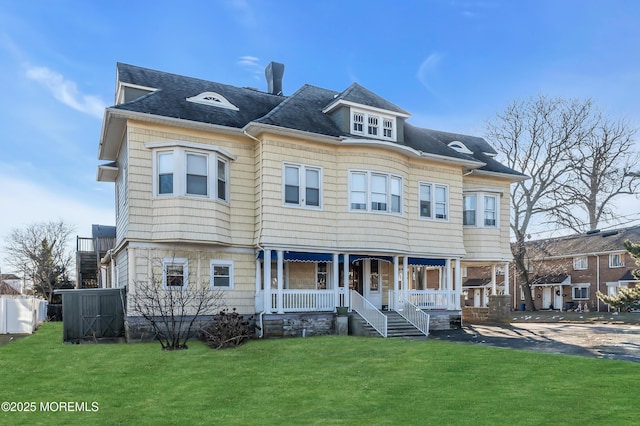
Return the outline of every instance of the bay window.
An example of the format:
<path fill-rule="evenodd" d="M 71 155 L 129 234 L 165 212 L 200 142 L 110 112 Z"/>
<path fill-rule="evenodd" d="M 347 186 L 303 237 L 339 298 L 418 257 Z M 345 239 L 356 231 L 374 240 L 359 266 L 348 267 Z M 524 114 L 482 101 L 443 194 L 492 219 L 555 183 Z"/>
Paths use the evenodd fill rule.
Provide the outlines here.
<path fill-rule="evenodd" d="M 382 212 L 398 214 L 402 214 L 402 178 L 394 175 L 383 173 L 363 171 L 350 171 L 349 185 L 350 197 L 349 202 L 350 210 L 356 210 L 376 212 Z"/>
<path fill-rule="evenodd" d="M 209 152 L 205 149 L 192 149 L 179 146 L 170 149 L 166 149 L 155 151 L 154 170 L 154 195 L 159 197 L 172 196 L 184 196 L 216 199 L 227 202 L 229 195 L 229 190 L 228 186 L 229 176 L 228 159 L 216 152 Z M 199 144 L 186 144 L 193 145 L 203 146 Z M 165 147 L 166 143 L 160 143 Z M 155 146 L 160 144 L 151 144 Z"/>
<path fill-rule="evenodd" d="M 468 192 L 463 195 L 463 225 L 469 227 L 498 228 L 499 204 L 499 195 L 487 192 Z"/>

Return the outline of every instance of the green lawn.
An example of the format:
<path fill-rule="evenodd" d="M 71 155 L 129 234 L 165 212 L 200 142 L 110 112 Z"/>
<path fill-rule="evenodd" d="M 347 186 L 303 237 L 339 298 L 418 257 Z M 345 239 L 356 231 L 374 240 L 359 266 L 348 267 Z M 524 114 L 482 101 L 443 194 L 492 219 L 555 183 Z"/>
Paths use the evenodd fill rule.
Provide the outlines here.
<path fill-rule="evenodd" d="M 240 348 L 216 351 L 194 341 L 187 351 L 163 352 L 158 344 L 63 345 L 61 323 L 47 323 L 33 335 L 0 348 L 0 401 L 36 402 L 38 410 L 32 413 L 0 412 L 0 424 L 315 424 L 507 424 L 511 425 L 588 424 L 638 424 L 637 394 L 640 387 L 640 364 L 627 362 L 528 352 L 436 341 L 416 341 L 338 336 L 252 341 Z M 40 412 L 39 403 L 61 401 L 98 403 L 98 412 Z"/>

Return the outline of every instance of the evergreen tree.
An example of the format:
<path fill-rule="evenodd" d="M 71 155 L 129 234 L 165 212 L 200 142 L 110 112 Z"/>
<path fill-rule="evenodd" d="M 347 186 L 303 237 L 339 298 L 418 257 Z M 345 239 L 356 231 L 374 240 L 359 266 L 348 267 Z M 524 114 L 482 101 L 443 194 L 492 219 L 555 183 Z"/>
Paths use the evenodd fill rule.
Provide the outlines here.
<path fill-rule="evenodd" d="M 634 288 L 619 288 L 618 295 L 608 296 L 600 292 L 597 292 L 597 297 L 602 301 L 610 305 L 610 306 L 624 310 L 635 309 L 640 309 L 640 285 L 637 284 Z M 625 248 L 630 254 L 635 261 L 636 265 L 640 267 L 640 243 L 633 243 L 627 240 L 625 243 Z M 640 281 L 640 268 L 632 271 L 633 276 Z"/>

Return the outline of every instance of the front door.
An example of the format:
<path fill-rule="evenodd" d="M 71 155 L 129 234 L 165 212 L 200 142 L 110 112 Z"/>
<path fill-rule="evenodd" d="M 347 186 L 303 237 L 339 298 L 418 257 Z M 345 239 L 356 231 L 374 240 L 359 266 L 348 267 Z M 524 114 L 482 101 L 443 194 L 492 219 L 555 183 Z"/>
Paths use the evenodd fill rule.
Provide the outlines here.
<path fill-rule="evenodd" d="M 365 259 L 363 262 L 363 296 L 378 309 L 381 309 L 382 305 L 382 280 L 380 268 L 380 261 L 376 259 Z"/>
<path fill-rule="evenodd" d="M 554 309 L 560 310 L 564 307 L 563 306 L 562 287 L 558 287 L 555 289 L 554 296 L 554 304 L 553 302 Z"/>
<path fill-rule="evenodd" d="M 541 310 L 542 309 L 549 309 L 552 304 L 551 295 L 552 291 L 552 287 L 543 287 L 542 302 Z"/>
<path fill-rule="evenodd" d="M 474 290 L 474 307 L 481 307 L 481 300 L 482 290 L 478 288 L 477 288 L 475 289 Z"/>

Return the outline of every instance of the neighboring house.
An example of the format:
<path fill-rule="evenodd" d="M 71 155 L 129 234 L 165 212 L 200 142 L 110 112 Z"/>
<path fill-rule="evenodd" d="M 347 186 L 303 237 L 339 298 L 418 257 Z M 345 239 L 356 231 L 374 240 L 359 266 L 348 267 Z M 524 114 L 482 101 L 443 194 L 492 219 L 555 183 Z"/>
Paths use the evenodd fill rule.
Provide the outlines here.
<path fill-rule="evenodd" d="M 92 237 L 83 237 L 77 236 L 76 257 L 76 266 L 77 288 L 111 288 L 111 274 L 106 272 L 106 268 L 102 263 L 103 259 L 108 264 L 110 261 L 110 250 L 114 248 L 115 243 L 116 231 L 115 226 L 95 225 L 92 225 Z"/>
<path fill-rule="evenodd" d="M 419 128 L 406 122 L 411 114 L 356 83 L 341 92 L 305 85 L 289 96 L 282 95 L 283 64 L 271 63 L 266 69 L 268 92 L 227 85 L 118 63 L 114 106 L 106 108 L 99 148 L 99 159 L 109 162 L 98 167 L 98 181 L 115 182 L 116 244 L 106 261 L 115 286 L 134 292 L 136 282 L 156 278 L 166 289 L 203 284 L 224 291 L 227 305 L 244 314 L 262 313 L 271 318 L 288 313 L 287 319 L 311 312 L 334 313 L 336 307 L 365 304 L 376 311 L 398 306 L 398 300 L 410 300 L 423 309 L 444 311 L 460 317 L 461 268 L 476 265 L 504 265 L 510 261 L 509 236 L 510 183 L 527 177 L 496 162 L 494 149 L 482 138 Z"/>
<path fill-rule="evenodd" d="M 22 288 L 22 281 L 19 277 L 14 274 L 0 274 L 0 295 L 18 296 L 22 294 L 21 290 Z"/>
<path fill-rule="evenodd" d="M 610 311 L 610 307 L 595 296 L 598 291 L 610 295 L 616 295 L 620 287 L 633 287 L 639 282 L 632 276 L 632 271 L 638 267 L 624 247 L 624 241 L 629 240 L 633 242 L 640 242 L 640 226 L 608 231 L 593 231 L 583 234 L 526 242 L 528 266 L 533 282 L 533 298 L 536 309 L 571 309 L 585 306 L 591 311 Z M 468 282 L 477 282 L 484 280 L 479 288 L 485 291 L 493 286 L 489 268 L 479 268 L 468 271 L 470 278 L 463 285 L 466 290 Z M 511 264 L 513 305 L 514 309 L 520 309 L 524 301 L 524 295 L 519 285 L 520 279 Z M 504 289 L 501 271 L 497 272 L 495 281 L 499 291 Z M 470 290 L 467 294 L 467 305 L 472 305 L 471 299 L 468 295 L 473 294 Z"/>

